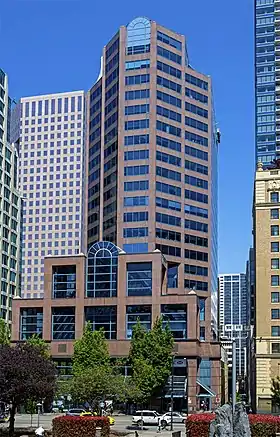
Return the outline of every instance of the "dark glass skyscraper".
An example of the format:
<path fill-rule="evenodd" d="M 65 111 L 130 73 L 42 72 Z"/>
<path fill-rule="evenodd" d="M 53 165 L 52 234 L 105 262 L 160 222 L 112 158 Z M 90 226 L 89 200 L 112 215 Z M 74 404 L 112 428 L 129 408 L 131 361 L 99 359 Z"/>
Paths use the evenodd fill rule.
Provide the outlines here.
<path fill-rule="evenodd" d="M 262 161 L 264 165 L 268 165 L 278 154 L 280 157 L 280 0 L 255 0 L 255 81 L 256 103 L 256 161 Z"/>

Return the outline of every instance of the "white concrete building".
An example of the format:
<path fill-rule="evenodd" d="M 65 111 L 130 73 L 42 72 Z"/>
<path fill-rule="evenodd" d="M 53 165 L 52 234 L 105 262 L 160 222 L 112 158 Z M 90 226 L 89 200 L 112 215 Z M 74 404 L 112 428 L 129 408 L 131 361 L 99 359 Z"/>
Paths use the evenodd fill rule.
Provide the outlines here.
<path fill-rule="evenodd" d="M 85 96 L 83 91 L 29 97 L 20 99 L 20 110 L 15 111 L 13 119 L 13 127 L 18 126 L 13 134 L 19 146 L 20 160 L 20 188 L 23 196 L 22 219 L 22 261 L 21 296 L 25 298 L 38 298 L 43 297 L 44 265 L 44 257 L 50 255 L 74 255 L 85 251 L 85 170 L 85 138 L 84 134 L 85 122 Z"/>

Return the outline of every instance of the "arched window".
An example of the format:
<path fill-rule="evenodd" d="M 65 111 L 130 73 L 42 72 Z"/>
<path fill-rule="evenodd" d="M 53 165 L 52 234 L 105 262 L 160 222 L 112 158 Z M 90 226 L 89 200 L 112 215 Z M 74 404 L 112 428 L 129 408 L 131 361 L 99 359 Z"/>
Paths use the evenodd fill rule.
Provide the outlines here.
<path fill-rule="evenodd" d="M 150 52 L 151 23 L 147 18 L 143 17 L 139 17 L 130 22 L 127 26 L 127 43 L 126 54 L 129 55 L 142 53 L 146 53 Z"/>
<path fill-rule="evenodd" d="M 91 246 L 88 252 L 87 263 L 87 297 L 92 297 L 96 298 L 103 297 L 113 297 L 117 295 L 117 279 L 118 257 L 119 250 L 113 243 L 104 241 L 95 243 Z"/>

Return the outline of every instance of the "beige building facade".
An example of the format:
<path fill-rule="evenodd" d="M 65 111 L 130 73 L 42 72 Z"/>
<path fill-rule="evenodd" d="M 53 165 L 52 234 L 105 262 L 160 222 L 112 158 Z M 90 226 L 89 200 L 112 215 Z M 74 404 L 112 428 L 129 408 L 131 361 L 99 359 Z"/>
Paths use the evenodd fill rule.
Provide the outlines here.
<path fill-rule="evenodd" d="M 255 178 L 254 201 L 254 208 L 253 212 L 254 218 L 253 232 L 254 236 L 256 285 L 255 340 L 256 374 L 256 409 L 260 412 L 269 412 L 274 410 L 271 399 L 271 381 L 273 377 L 280 376 L 280 281 L 279 248 L 280 243 L 279 232 L 280 186 L 280 169 L 276 166 L 266 170 L 263 169 L 262 163 L 258 163 L 258 167 Z"/>

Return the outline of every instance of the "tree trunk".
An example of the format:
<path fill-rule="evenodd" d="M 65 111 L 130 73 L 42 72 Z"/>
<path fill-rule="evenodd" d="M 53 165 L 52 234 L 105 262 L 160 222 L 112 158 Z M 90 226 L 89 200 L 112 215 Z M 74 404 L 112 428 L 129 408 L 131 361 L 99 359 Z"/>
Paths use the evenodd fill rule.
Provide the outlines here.
<path fill-rule="evenodd" d="M 13 437 L 14 433 L 15 423 L 16 405 L 14 404 L 13 403 L 10 409 L 9 429 L 9 437 Z"/>

